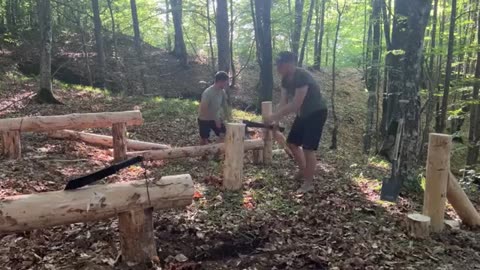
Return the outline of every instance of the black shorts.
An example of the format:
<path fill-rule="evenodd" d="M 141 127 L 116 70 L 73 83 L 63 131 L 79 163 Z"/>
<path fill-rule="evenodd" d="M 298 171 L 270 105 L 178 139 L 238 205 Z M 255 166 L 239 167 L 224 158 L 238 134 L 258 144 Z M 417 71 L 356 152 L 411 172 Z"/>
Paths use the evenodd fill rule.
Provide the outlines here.
<path fill-rule="evenodd" d="M 210 131 L 213 130 L 216 135 L 216 136 L 220 136 L 220 134 L 225 134 L 226 132 L 226 128 L 224 124 L 222 122 L 221 127 L 222 128 L 218 129 L 214 120 L 203 120 L 197 119 L 199 128 L 200 136 L 203 139 L 208 139 L 210 135 Z"/>
<path fill-rule="evenodd" d="M 288 143 L 298 146 L 302 146 L 306 150 L 317 150 L 319 145 L 325 123 L 327 118 L 328 112 L 327 110 L 321 110 L 310 114 L 304 117 L 297 116 L 294 121 L 287 139 Z"/>

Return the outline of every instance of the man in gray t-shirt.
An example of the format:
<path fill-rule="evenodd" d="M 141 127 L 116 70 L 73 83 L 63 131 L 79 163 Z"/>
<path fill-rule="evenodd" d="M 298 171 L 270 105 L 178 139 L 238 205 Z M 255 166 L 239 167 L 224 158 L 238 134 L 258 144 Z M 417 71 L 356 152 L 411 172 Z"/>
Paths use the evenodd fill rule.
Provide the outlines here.
<path fill-rule="evenodd" d="M 210 131 L 214 131 L 214 133 L 222 139 L 226 131 L 223 120 L 229 118 L 228 102 L 226 93 L 224 89 L 228 86 L 229 78 L 227 72 L 220 71 L 215 76 L 215 83 L 206 89 L 202 94 L 201 101 L 199 109 L 198 122 L 201 141 L 200 140 L 201 145 L 208 144 L 209 141 Z M 223 119 L 222 118 L 223 113 Z"/>

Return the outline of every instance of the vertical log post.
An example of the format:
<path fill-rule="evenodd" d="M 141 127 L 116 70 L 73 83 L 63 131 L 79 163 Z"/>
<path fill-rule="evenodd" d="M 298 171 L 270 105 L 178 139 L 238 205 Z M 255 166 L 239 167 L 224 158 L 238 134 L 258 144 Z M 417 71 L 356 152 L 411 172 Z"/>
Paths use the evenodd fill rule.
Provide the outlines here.
<path fill-rule="evenodd" d="M 7 131 L 2 133 L 2 139 L 3 155 L 10 159 L 20 159 L 21 157 L 21 142 L 20 131 Z"/>
<path fill-rule="evenodd" d="M 122 262 L 127 263 L 140 264 L 149 262 L 153 257 L 157 256 L 155 241 L 153 230 L 153 208 L 149 208 L 145 209 L 137 209 L 120 213 L 118 215 L 119 221 L 120 242 L 121 246 Z M 114 162 L 121 162 L 127 158 L 127 134 L 126 123 L 114 123 L 112 126 L 112 134 L 114 153 Z"/>
<path fill-rule="evenodd" d="M 242 185 L 243 175 L 244 151 L 244 140 L 245 124 L 237 123 L 229 123 L 226 125 L 225 148 L 224 178 L 223 185 L 224 189 L 229 190 L 237 190 L 241 189 Z"/>
<path fill-rule="evenodd" d="M 112 126 L 113 149 L 114 155 L 114 162 L 120 162 L 126 159 L 127 157 L 127 136 L 126 123 L 114 123 Z"/>
<path fill-rule="evenodd" d="M 426 174 L 426 186 L 424 196 L 423 214 L 431 218 L 431 232 L 441 232 L 444 227 L 444 217 L 446 202 L 447 188 L 450 169 L 450 153 L 452 140 L 451 136 L 443 134 L 431 133 L 429 136 L 428 152 Z"/>
<path fill-rule="evenodd" d="M 272 151 L 273 147 L 273 139 L 272 141 L 273 135 L 272 130 L 268 129 L 264 129 L 264 139 L 265 145 L 263 151 L 263 160 L 264 164 L 271 164 L 273 155 Z M 270 116 L 272 113 L 272 102 L 270 101 L 264 101 L 266 102 L 262 102 L 262 116 L 265 121 L 265 116 Z"/>

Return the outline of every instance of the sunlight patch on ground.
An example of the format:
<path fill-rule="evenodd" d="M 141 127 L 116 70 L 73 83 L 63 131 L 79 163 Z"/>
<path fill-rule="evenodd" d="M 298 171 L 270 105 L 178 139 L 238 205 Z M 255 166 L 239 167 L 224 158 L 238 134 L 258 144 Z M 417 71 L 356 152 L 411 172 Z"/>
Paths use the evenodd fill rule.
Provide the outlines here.
<path fill-rule="evenodd" d="M 371 179 L 364 177 L 362 173 L 361 174 L 355 177 L 353 177 L 353 181 L 352 181 L 361 191 L 361 192 L 365 194 L 366 199 L 385 208 L 389 206 L 394 205 L 394 203 L 389 202 L 380 200 L 380 193 L 382 185 L 381 181 L 377 179 Z"/>

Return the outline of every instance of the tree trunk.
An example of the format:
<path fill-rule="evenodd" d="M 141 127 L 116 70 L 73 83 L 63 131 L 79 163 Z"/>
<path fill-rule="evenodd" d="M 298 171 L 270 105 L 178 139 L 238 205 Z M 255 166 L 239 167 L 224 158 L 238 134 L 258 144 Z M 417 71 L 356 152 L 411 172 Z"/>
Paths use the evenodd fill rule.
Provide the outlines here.
<path fill-rule="evenodd" d="M 438 57 L 437 74 L 439 79 L 438 81 L 439 83 L 442 71 L 443 55 L 443 48 L 444 36 L 446 20 L 446 14 L 447 0 L 443 0 L 442 7 L 442 14 L 439 32 L 439 47 L 442 48 L 442 53 L 440 53 Z M 440 98 L 437 97 L 436 102 L 435 127 L 436 132 L 440 129 L 441 123 L 441 105 Z M 437 90 L 439 96 L 441 93 L 441 86 L 438 82 L 437 86 Z"/>
<path fill-rule="evenodd" d="M 475 74 L 475 80 L 472 97 L 472 101 L 476 103 L 470 105 L 470 120 L 469 137 L 469 141 L 467 157 L 467 165 L 473 165 L 477 163 L 479 155 L 480 147 L 480 105 L 479 101 L 480 77 L 480 51 L 477 50 L 477 56 Z M 480 10 L 477 15 L 477 45 L 480 46 Z"/>
<path fill-rule="evenodd" d="M 299 48 L 301 35 L 302 27 L 303 16 L 304 0 L 295 0 L 295 20 L 291 43 L 292 43 L 292 50 L 295 54 L 297 57 L 299 54 Z"/>
<path fill-rule="evenodd" d="M 380 75 L 379 71 L 380 63 L 380 54 L 381 42 L 380 44 L 381 29 L 380 22 L 381 18 L 380 14 L 381 10 L 381 5 L 380 0 L 372 0 L 372 26 L 373 34 L 372 55 L 370 67 L 368 68 L 367 85 L 368 94 L 367 109 L 367 113 L 366 130 L 364 140 L 364 152 L 369 153 L 371 146 L 371 140 L 374 135 L 375 131 L 375 114 L 376 110 L 377 102 L 376 98 L 378 89 L 377 89 L 379 77 Z"/>
<path fill-rule="evenodd" d="M 165 23 L 166 35 L 166 48 L 170 53 L 172 50 L 172 45 L 170 31 L 170 5 L 169 0 L 165 0 L 165 7 L 166 13 L 165 11 L 166 19 Z M 208 10 L 208 4 L 209 0 L 207 0 L 207 12 Z M 207 22 L 210 24 L 210 21 Z M 209 16 L 208 19 L 209 20 L 210 20 Z"/>
<path fill-rule="evenodd" d="M 184 37 L 182 23 L 183 3 L 182 5 L 183 0 L 170 0 L 171 2 L 173 22 L 174 24 L 175 35 L 174 40 L 175 38 L 173 54 L 180 60 L 180 64 L 184 67 L 188 67 L 188 59 Z"/>
<path fill-rule="evenodd" d="M 230 87 L 234 87 L 236 84 L 236 70 L 234 60 L 234 50 L 233 46 L 234 40 L 234 32 L 235 20 L 234 15 L 233 0 L 230 0 L 230 42 L 229 46 L 230 50 L 230 56 L 231 74 L 232 74 L 231 78 L 231 83 Z"/>
<path fill-rule="evenodd" d="M 257 56 L 260 67 L 260 88 L 259 86 L 260 94 L 260 102 L 272 100 L 273 80 L 273 73 L 272 66 L 273 66 L 271 26 L 271 7 L 272 3 L 271 0 L 259 1 L 251 0 L 252 12 L 255 18 L 254 23 L 256 31 Z"/>
<path fill-rule="evenodd" d="M 229 36 L 229 30 L 228 7 L 227 0 L 217 0 L 216 19 L 216 35 L 217 39 L 218 61 L 218 69 L 222 71 L 229 72 L 230 66 L 230 59 Z"/>
<path fill-rule="evenodd" d="M 81 38 L 83 54 L 84 59 L 85 63 L 85 67 L 87 71 L 88 81 L 89 81 L 89 85 L 93 87 L 93 78 L 90 66 L 90 60 L 89 53 L 87 47 L 86 35 L 87 35 L 83 25 L 87 25 L 86 18 L 84 23 L 81 22 L 81 16 L 78 11 L 77 13 L 77 17 L 78 21 L 77 21 L 79 29 L 81 33 Z"/>
<path fill-rule="evenodd" d="M 335 103 L 336 85 L 336 57 L 338 38 L 340 30 L 342 16 L 346 8 L 346 3 L 345 1 L 342 8 L 341 8 L 338 0 L 336 2 L 337 18 L 337 22 L 335 34 L 333 50 L 332 55 L 332 85 L 331 102 L 333 121 L 333 126 L 331 144 L 330 149 L 337 149 L 337 143 L 338 127 L 339 125 L 336 113 Z"/>
<path fill-rule="evenodd" d="M 63 104 L 54 97 L 52 89 L 51 62 L 52 36 L 52 22 L 50 0 L 38 0 L 37 6 L 39 14 L 39 23 L 41 40 L 40 57 L 40 88 L 38 94 L 37 92 L 36 100 L 41 103 L 56 104 Z"/>
<path fill-rule="evenodd" d="M 215 73 L 216 69 L 215 57 L 214 52 L 213 42 L 211 26 L 210 6 L 210 1 L 212 0 L 208 0 L 206 1 L 207 7 L 207 30 L 209 39 L 210 57 L 211 65 L 212 69 L 214 72 L 212 73 Z"/>
<path fill-rule="evenodd" d="M 395 13 L 389 62 L 388 83 L 388 90 L 386 102 L 386 113 L 383 120 L 387 127 L 401 118 L 405 119 L 405 126 L 401 141 L 400 156 L 400 179 L 403 179 L 412 184 L 418 184 L 415 180 L 417 176 L 417 169 L 419 165 L 417 161 L 420 121 L 420 107 L 419 94 L 421 66 L 423 51 L 423 44 L 426 26 L 428 22 L 432 1 L 420 0 L 395 0 Z M 405 104 L 403 107 L 399 104 Z"/>
<path fill-rule="evenodd" d="M 322 6 L 323 4 L 323 0 L 316 0 L 315 13 L 315 23 L 314 42 L 314 63 L 313 67 L 316 71 L 320 69 L 320 62 L 321 58 L 318 57 L 318 56 L 320 52 L 319 44 L 320 28 L 320 5 L 319 1 L 322 1 Z"/>
<path fill-rule="evenodd" d="M 118 57 L 118 50 L 117 41 L 116 30 L 115 17 L 113 11 L 112 4 L 112 0 L 107 0 L 108 7 L 111 20 L 111 26 L 113 45 L 113 57 L 116 58 Z"/>
<path fill-rule="evenodd" d="M 299 58 L 299 66 L 302 66 L 303 64 L 304 59 L 305 55 L 306 47 L 308 40 L 308 35 L 310 31 L 311 23 L 316 0 L 310 0 L 310 6 L 308 15 L 305 29 L 304 38 L 301 51 Z"/>
<path fill-rule="evenodd" d="M 390 59 L 392 55 L 391 53 L 386 53 L 383 74 L 384 81 L 383 84 L 382 113 L 382 117 L 380 123 L 380 134 L 383 139 L 388 137 L 387 131 L 388 127 L 386 122 L 388 109 L 387 107 L 388 87 L 389 82 L 388 81 L 388 77 L 390 66 Z M 387 52 L 390 52 L 392 47 L 391 42 L 391 31 L 390 14 L 388 13 L 387 6 L 385 0 L 381 0 L 382 8 L 382 13 L 384 28 L 384 32 L 386 48 Z"/>
<path fill-rule="evenodd" d="M 145 65 L 143 51 L 142 47 L 142 43 L 139 25 L 137 9 L 136 0 L 130 0 L 132 19 L 134 34 L 134 47 L 137 55 L 138 63 L 140 74 L 140 78 L 142 86 L 142 89 L 144 94 L 148 92 L 147 83 L 145 77 Z"/>
<path fill-rule="evenodd" d="M 102 24 L 101 20 L 98 0 L 93 0 L 91 1 L 93 13 L 94 29 L 95 38 L 97 66 L 96 68 L 97 72 L 96 81 L 95 86 L 101 88 L 105 88 L 105 67 L 106 69 L 105 56 L 103 43 L 102 28 Z"/>
<path fill-rule="evenodd" d="M 451 13 L 449 34 L 448 47 L 445 77 L 444 89 L 441 106 L 441 112 L 439 126 L 437 132 L 442 133 L 445 131 L 446 125 L 448 107 L 448 103 L 450 86 L 452 71 L 453 52 L 454 48 L 455 40 L 455 32 L 456 16 L 456 12 L 457 0 L 452 0 Z"/>

